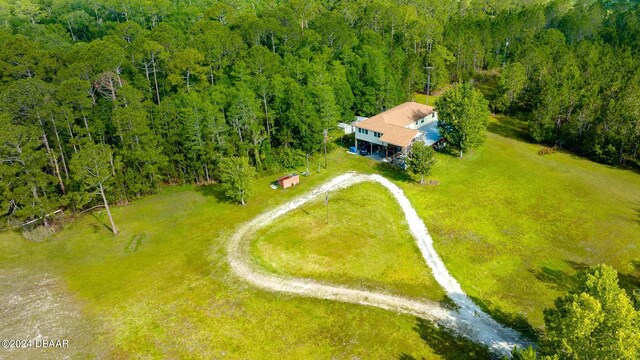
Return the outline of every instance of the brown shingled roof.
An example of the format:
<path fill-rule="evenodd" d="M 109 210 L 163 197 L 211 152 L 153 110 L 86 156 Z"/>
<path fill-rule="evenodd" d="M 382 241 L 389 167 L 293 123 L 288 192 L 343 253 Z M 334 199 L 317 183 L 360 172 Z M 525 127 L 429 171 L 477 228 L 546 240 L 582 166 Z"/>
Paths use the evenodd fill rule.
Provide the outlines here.
<path fill-rule="evenodd" d="M 372 117 L 358 123 L 357 127 L 381 133 L 384 135 L 379 139 L 390 144 L 402 147 L 408 146 L 411 142 L 420 132 L 418 130 L 410 129 L 407 127 L 418 120 L 431 114 L 436 110 L 432 107 L 414 102 L 406 102 Z"/>
<path fill-rule="evenodd" d="M 386 143 L 402 147 L 407 147 L 420 132 L 417 130 L 395 126 L 386 126 L 384 131 L 379 131 L 383 134 L 380 140 Z"/>

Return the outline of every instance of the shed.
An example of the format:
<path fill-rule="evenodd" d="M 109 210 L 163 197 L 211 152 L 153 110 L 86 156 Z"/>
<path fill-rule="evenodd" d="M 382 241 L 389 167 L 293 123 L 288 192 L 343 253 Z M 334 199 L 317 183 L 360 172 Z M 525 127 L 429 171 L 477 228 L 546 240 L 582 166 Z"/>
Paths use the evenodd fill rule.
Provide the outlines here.
<path fill-rule="evenodd" d="M 345 135 L 351 134 L 354 132 L 353 127 L 351 124 L 348 124 L 340 122 L 341 123 L 338 123 L 337 127 L 343 130 Z"/>
<path fill-rule="evenodd" d="M 277 179 L 278 184 L 281 188 L 285 189 L 296 185 L 300 183 L 300 179 L 298 174 L 290 174 L 285 176 L 284 176 Z"/>

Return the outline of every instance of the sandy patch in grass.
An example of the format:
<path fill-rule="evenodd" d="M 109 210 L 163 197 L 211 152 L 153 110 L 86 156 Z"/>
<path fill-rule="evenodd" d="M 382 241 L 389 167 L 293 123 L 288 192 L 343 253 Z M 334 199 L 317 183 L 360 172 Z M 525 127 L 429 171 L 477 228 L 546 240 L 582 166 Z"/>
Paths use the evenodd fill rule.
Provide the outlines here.
<path fill-rule="evenodd" d="M 101 352 L 95 344 L 95 332 L 90 323 L 83 318 L 80 304 L 74 300 L 64 287 L 61 282 L 49 273 L 44 273 L 18 268 L 20 269 L 0 269 L 0 341 L 7 340 L 31 341 L 23 344 L 26 348 L 6 347 L 6 341 L 0 350 L 0 359 L 16 359 L 87 358 L 100 357 Z M 51 340 L 56 341 L 68 340 L 68 347 L 44 347 L 43 343 Z"/>

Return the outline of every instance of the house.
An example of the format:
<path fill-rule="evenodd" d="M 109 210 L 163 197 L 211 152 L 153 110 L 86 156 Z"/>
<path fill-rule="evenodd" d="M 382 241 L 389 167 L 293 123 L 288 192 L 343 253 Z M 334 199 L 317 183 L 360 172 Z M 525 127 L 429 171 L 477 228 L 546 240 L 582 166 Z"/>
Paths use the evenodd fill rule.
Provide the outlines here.
<path fill-rule="evenodd" d="M 353 123 L 355 135 L 355 145 L 358 150 L 365 150 L 369 153 L 378 155 L 383 158 L 393 158 L 400 155 L 405 155 L 414 141 L 424 141 L 428 146 L 438 147 L 443 141 L 437 129 L 437 113 L 433 107 L 413 102 L 406 102 L 372 117 Z"/>
<path fill-rule="evenodd" d="M 277 179 L 277 182 L 280 187 L 284 189 L 297 185 L 300 181 L 299 175 L 297 174 L 291 174 L 284 176 Z"/>

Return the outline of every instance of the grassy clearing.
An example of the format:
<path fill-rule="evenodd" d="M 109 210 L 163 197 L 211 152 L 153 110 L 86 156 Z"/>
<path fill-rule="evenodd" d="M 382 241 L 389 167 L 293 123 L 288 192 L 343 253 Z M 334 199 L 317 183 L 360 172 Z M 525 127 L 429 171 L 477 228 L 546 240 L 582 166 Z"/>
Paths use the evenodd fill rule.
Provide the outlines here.
<path fill-rule="evenodd" d="M 440 359 L 441 348 L 429 346 L 415 327 L 417 323 L 415 318 L 361 306 L 270 293 L 255 289 L 231 275 L 225 260 L 227 236 L 241 223 L 282 202 L 305 192 L 338 173 L 351 169 L 371 172 L 373 163 L 339 150 L 330 154 L 330 169 L 314 173 L 295 188 L 285 191 L 275 191 L 268 186 L 273 176 L 256 180 L 256 194 L 245 207 L 226 202 L 216 187 L 179 186 L 163 188 L 161 194 L 143 199 L 128 206 L 114 209 L 114 217 L 122 233 L 113 237 L 104 226 L 101 217 L 85 216 L 69 224 L 50 241 L 39 243 L 28 243 L 15 233 L 0 233 L 0 269 L 29 269 L 35 273 L 45 271 L 59 277 L 74 300 L 82 304 L 84 319 L 101 325 L 93 342 L 109 358 L 154 357 L 185 358 L 395 358 L 402 354 L 429 359 Z M 461 350 L 468 353 L 480 351 L 472 344 L 464 343 Z M 450 335 L 436 328 L 436 336 L 454 340 Z M 89 347 L 87 357 L 98 356 L 96 351 Z M 15 353 L 24 358 L 28 353 Z"/>
<path fill-rule="evenodd" d="M 439 93 L 429 95 L 428 100 L 428 104 L 427 102 L 427 98 L 426 94 L 418 93 L 414 93 L 414 101 L 422 104 L 426 104 L 430 106 L 435 106 L 435 102 L 439 97 L 442 92 L 437 92 Z"/>
<path fill-rule="evenodd" d="M 50 242 L 28 243 L 16 233 L 0 233 L 0 270 L 17 269 L 48 273 L 80 305 L 86 323 L 99 324 L 93 341 L 111 357 L 230 358 L 400 358 L 487 358 L 481 349 L 413 318 L 367 307 L 269 293 L 255 289 L 230 275 L 225 258 L 227 236 L 241 223 L 308 190 L 343 171 L 380 172 L 402 186 L 424 220 L 446 265 L 466 291 L 501 321 L 524 328 L 542 325 L 542 310 L 569 287 L 575 270 L 604 261 L 621 271 L 624 286 L 638 286 L 640 275 L 640 174 L 600 165 L 566 153 L 538 156 L 539 146 L 519 140 L 523 125 L 515 119 L 499 118 L 491 126 L 487 144 L 461 159 L 442 153 L 431 178 L 441 181 L 438 186 L 420 186 L 398 173 L 340 149 L 330 153 L 329 168 L 304 179 L 299 187 L 279 192 L 267 187 L 275 175 L 256 180 L 256 193 L 244 207 L 226 202 L 217 187 L 176 186 L 163 188 L 160 194 L 114 210 L 115 219 L 122 232 L 113 237 L 103 225 L 106 219 L 86 215 L 64 227 Z"/>
<path fill-rule="evenodd" d="M 419 298 L 441 301 L 445 294 L 433 277 L 410 233 L 403 214 L 392 195 L 381 184 L 363 183 L 330 194 L 330 222 L 326 225 L 326 209 L 323 199 L 318 199 L 292 212 L 259 232 L 252 246 L 252 254 L 259 264 L 273 272 L 317 279 L 337 284 L 343 284 Z"/>
<path fill-rule="evenodd" d="M 421 187 L 406 183 L 404 187 L 431 231 L 438 251 L 454 276 L 460 281 L 466 291 L 495 316 L 505 322 L 524 329 L 531 325 L 539 328 L 542 324 L 542 310 L 571 286 L 574 272 L 591 264 L 606 263 L 616 267 L 622 274 L 623 285 L 629 288 L 640 285 L 638 261 L 640 253 L 640 175 L 631 171 L 600 165 L 568 153 L 559 153 L 543 156 L 537 155 L 541 146 L 521 141 L 525 125 L 513 118 L 498 118 L 493 121 L 487 144 L 462 158 L 441 154 L 432 178 L 441 181 L 437 187 Z"/>

